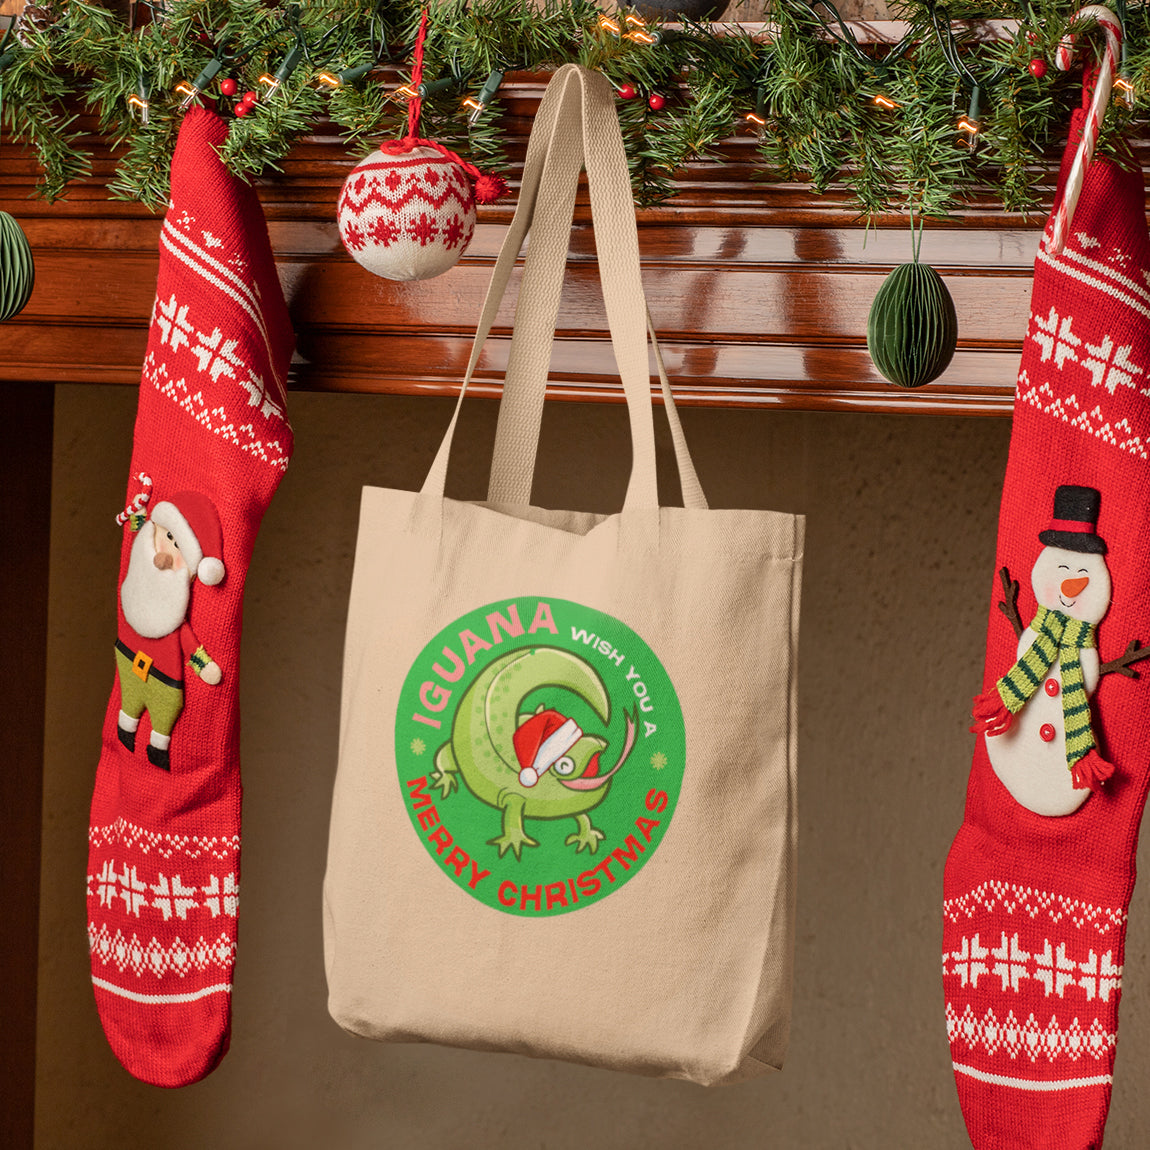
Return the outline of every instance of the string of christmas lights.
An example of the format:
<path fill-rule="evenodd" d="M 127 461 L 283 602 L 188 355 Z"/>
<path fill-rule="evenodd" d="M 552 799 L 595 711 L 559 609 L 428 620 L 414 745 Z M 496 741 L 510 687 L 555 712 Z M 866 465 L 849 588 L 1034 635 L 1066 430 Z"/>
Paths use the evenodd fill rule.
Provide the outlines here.
<path fill-rule="evenodd" d="M 899 211 L 941 216 L 957 209 L 970 191 L 989 188 L 1008 211 L 1036 207 L 1042 192 L 1036 177 L 1081 97 L 1081 75 L 1048 68 L 1078 6 L 1053 0 L 980 4 L 901 0 L 899 39 L 877 42 L 871 27 L 844 21 L 830 3 L 771 0 L 764 25 L 664 24 L 628 8 L 607 12 L 588 0 L 451 1 L 430 6 L 423 82 L 411 86 L 411 50 L 424 6 L 404 0 L 322 0 L 274 5 L 258 0 L 171 0 L 137 5 L 134 27 L 87 0 L 54 0 L 21 16 L 0 57 L 7 99 L 1 112 L 6 133 L 35 149 L 43 171 L 40 192 L 52 199 L 89 171 L 90 160 L 75 120 L 78 109 L 92 110 L 120 158 L 111 192 L 160 208 L 167 200 L 167 169 L 181 115 L 193 102 L 210 102 L 236 119 L 222 154 L 234 172 L 249 179 L 275 171 L 295 142 L 327 120 L 341 131 L 353 158 L 402 133 L 409 99 L 419 96 L 427 134 L 489 172 L 505 168 L 507 131 L 499 115 L 501 84 L 512 71 L 545 72 L 571 60 L 603 71 L 616 90 L 636 201 L 642 207 L 673 197 L 678 173 L 697 161 L 722 162 L 724 141 L 749 134 L 764 179 L 802 181 L 818 192 L 842 184 L 865 215 Z M 1116 7 L 1123 24 L 1122 100 L 1113 102 L 1098 145 L 1103 150 L 1146 120 L 1150 85 L 1150 27 L 1145 6 L 1127 11 L 1124 1 Z"/>

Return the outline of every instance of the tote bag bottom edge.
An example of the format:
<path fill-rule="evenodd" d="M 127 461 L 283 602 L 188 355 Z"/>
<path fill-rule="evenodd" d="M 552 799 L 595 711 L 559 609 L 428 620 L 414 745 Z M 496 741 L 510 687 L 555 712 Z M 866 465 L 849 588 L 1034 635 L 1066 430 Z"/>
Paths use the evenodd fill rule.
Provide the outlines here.
<path fill-rule="evenodd" d="M 613 1059 L 601 1048 L 586 1052 L 542 1050 L 534 1049 L 526 1044 L 513 1049 L 505 1040 L 495 1045 L 443 1035 L 432 1036 L 381 1026 L 377 1023 L 345 1016 L 333 1005 L 329 1003 L 329 1013 L 335 1023 L 350 1035 L 392 1046 L 429 1045 L 488 1054 L 508 1055 L 575 1064 L 598 1070 L 627 1073 L 655 1079 L 683 1081 L 702 1087 L 737 1084 L 781 1070 L 781 1066 L 774 1066 L 750 1054 L 733 1066 L 688 1066 L 679 1062 L 665 1063 L 653 1060 L 640 1064 L 633 1059 Z"/>

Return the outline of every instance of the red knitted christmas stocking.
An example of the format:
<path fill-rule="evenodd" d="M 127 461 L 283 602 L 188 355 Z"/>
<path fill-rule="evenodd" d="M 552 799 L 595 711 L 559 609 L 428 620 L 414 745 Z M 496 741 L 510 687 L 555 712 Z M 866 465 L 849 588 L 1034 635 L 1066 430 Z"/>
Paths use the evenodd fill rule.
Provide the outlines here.
<path fill-rule="evenodd" d="M 192 108 L 182 125 L 172 167 L 172 201 L 161 233 L 159 278 L 139 396 L 128 505 L 117 521 L 123 525 L 115 685 L 109 702 L 90 816 L 87 892 L 92 978 L 101 1021 L 115 1055 L 134 1076 L 157 1085 L 178 1086 L 200 1079 L 217 1065 L 229 1043 L 231 982 L 237 931 L 241 793 L 238 753 L 238 703 L 241 608 L 245 576 L 259 522 L 289 461 L 293 436 L 285 412 L 285 379 L 294 341 L 261 210 L 253 190 L 228 174 L 215 150 L 227 136 L 225 123 L 204 109 Z"/>
<path fill-rule="evenodd" d="M 963 820 L 945 870 L 943 969 L 947 1024 L 958 1092 L 971 1140 L 977 1149 L 1081 1150 L 1100 1147 L 1110 1099 L 1127 917 L 1139 825 L 1150 781 L 1150 691 L 1139 646 L 1150 639 L 1150 572 L 1144 556 L 1150 521 L 1150 259 L 1141 172 L 1098 158 L 1089 170 L 1063 254 L 1048 253 L 1049 226 L 1037 257 L 1030 318 L 1016 393 L 1012 439 L 1002 501 L 983 693 L 975 703 L 977 739 Z M 1065 181 L 1074 143 L 1062 164 Z M 1070 140 L 1082 130 L 1079 113 Z"/>

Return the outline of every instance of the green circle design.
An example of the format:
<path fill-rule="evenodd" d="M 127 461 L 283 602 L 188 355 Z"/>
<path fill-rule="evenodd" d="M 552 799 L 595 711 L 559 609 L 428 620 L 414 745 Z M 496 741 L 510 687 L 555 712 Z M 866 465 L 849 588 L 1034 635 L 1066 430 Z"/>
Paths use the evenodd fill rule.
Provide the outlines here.
<path fill-rule="evenodd" d="M 488 604 L 463 615 L 429 641 L 409 671 L 399 698 L 396 722 L 396 759 L 401 796 L 415 831 L 437 869 L 462 890 L 491 908 L 526 918 L 562 914 L 596 903 L 631 880 L 653 856 L 668 830 L 678 800 L 686 761 L 685 729 L 676 691 L 660 661 L 635 631 L 612 616 L 566 599 L 521 597 Z"/>

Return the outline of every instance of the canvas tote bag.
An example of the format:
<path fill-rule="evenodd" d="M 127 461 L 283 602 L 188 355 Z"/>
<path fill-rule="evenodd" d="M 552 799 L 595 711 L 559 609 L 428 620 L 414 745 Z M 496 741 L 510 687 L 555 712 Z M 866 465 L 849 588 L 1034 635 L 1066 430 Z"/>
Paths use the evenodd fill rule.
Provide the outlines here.
<path fill-rule="evenodd" d="M 555 73 L 532 129 L 518 208 L 493 274 L 464 384 L 470 379 L 529 226 L 530 234 L 498 427 L 488 502 L 477 505 L 443 498 L 454 417 L 421 492 L 364 488 L 349 610 L 339 752 L 325 885 L 325 952 L 331 1016 L 351 1033 L 392 1042 L 422 1041 L 555 1058 L 707 1084 L 735 1081 L 781 1066 L 789 1030 L 795 885 L 795 674 L 803 520 L 784 513 L 706 509 L 655 346 L 686 507 L 658 507 L 646 319 L 631 191 L 610 87 L 601 75 L 570 64 Z M 606 307 L 630 417 L 634 463 L 621 513 L 607 516 L 530 506 L 538 432 L 578 175 L 585 162 Z"/>

